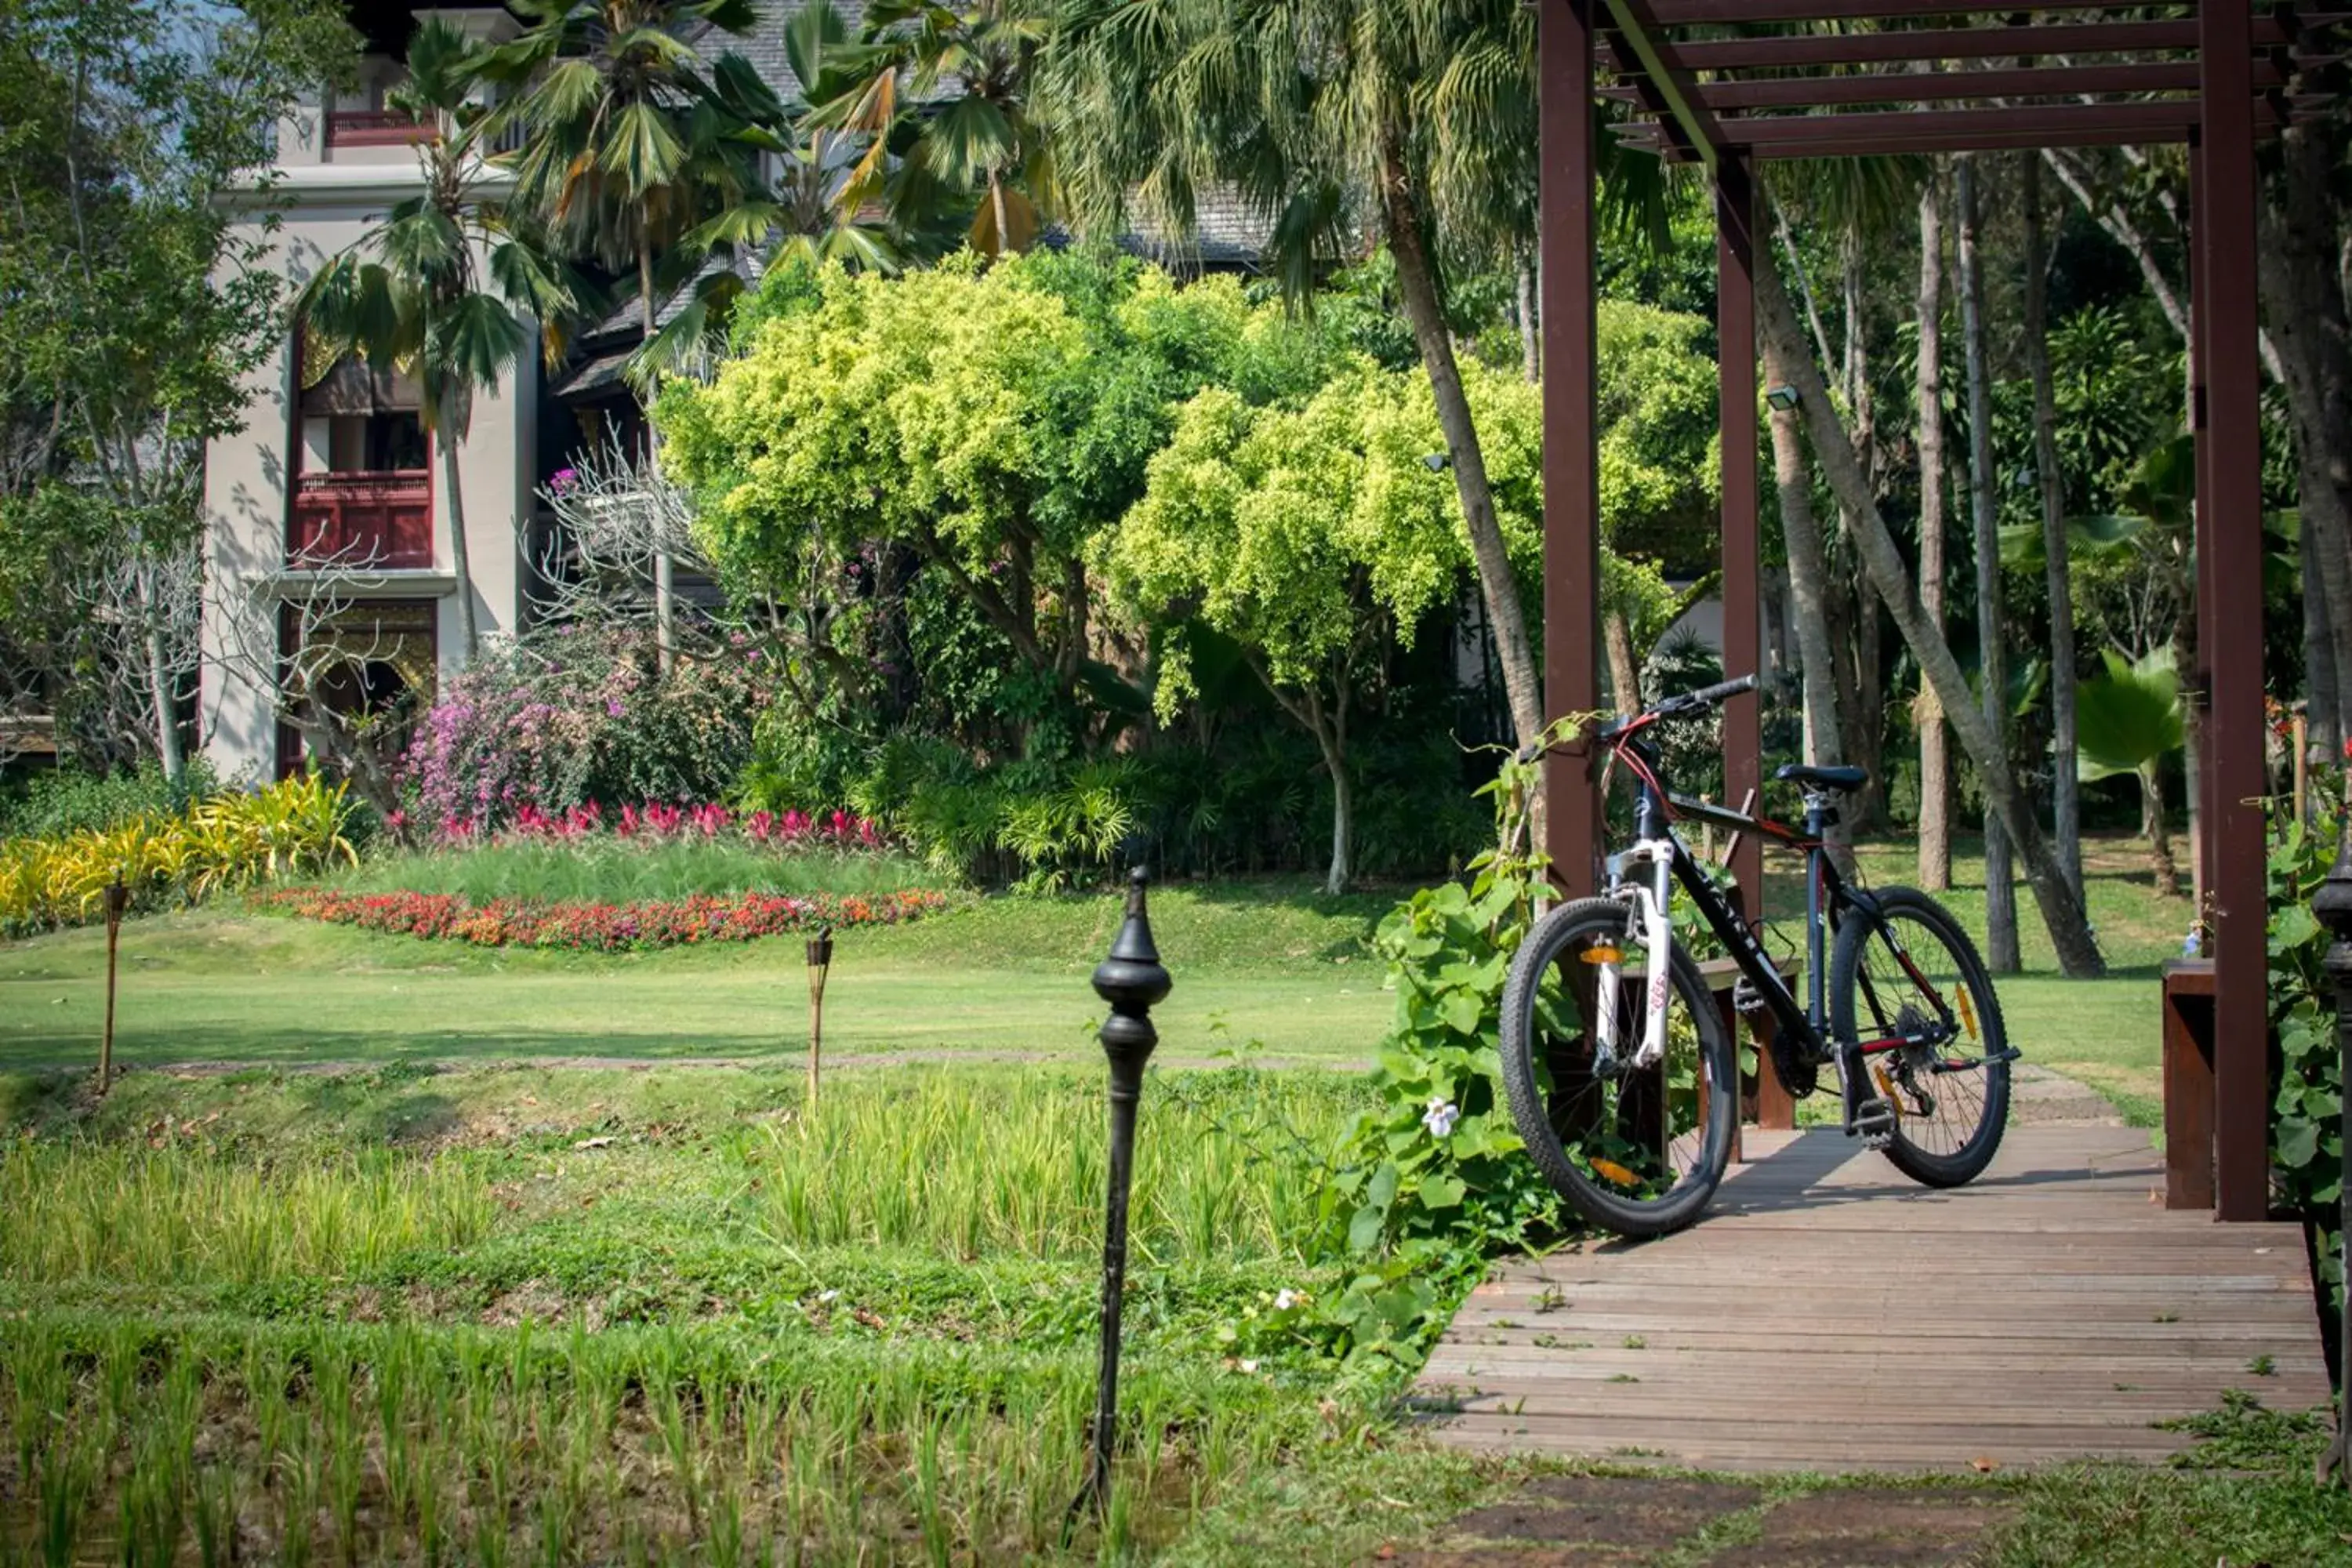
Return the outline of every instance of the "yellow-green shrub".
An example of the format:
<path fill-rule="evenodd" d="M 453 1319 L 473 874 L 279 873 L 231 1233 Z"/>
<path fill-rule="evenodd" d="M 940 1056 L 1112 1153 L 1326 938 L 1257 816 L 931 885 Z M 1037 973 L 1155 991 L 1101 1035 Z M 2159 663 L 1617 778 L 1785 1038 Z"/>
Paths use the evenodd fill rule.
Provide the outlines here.
<path fill-rule="evenodd" d="M 25 838 L 0 842 L 0 932 L 16 934 L 102 918 L 104 889 L 120 873 L 138 908 L 198 900 L 221 890 L 319 870 L 335 859 L 356 860 L 345 830 L 352 809 L 343 786 L 312 774 L 289 779 L 257 793 L 215 795 L 179 816 L 142 816 L 104 831 L 89 830 L 58 838 Z"/>

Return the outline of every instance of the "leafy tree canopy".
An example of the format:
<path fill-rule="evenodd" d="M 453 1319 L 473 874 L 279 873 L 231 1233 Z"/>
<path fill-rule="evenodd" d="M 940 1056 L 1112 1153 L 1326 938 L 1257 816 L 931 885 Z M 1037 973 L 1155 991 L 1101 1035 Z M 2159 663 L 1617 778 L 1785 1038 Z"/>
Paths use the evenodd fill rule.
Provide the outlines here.
<path fill-rule="evenodd" d="M 870 542 L 900 545 L 951 575 L 1025 659 L 1073 677 L 1083 658 L 1090 547 L 1142 494 L 1145 464 L 1172 429 L 1174 404 L 1206 385 L 1226 387 L 1246 405 L 1300 399 L 1328 377 L 1343 355 L 1316 327 L 1249 302 L 1232 280 L 1208 279 L 1181 289 L 1160 271 L 1107 256 L 1039 254 L 984 268 L 969 254 L 934 270 L 897 279 L 793 268 L 772 275 L 739 324 L 739 351 L 707 384 L 677 384 L 658 405 L 671 471 L 698 493 L 706 547 L 730 577 L 749 585 L 793 579 L 811 551 L 838 558 Z"/>

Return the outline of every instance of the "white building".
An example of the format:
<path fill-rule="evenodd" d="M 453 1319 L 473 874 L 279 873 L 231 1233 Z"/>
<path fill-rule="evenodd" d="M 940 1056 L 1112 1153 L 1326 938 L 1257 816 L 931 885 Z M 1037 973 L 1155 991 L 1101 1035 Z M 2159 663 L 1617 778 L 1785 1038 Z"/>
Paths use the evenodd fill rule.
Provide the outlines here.
<path fill-rule="evenodd" d="M 370 563 L 339 597 L 337 636 L 364 645 L 373 657 L 342 700 L 381 700 L 395 683 L 424 689 L 460 661 L 447 498 L 418 419 L 415 386 L 351 360 L 326 367 L 309 363 L 292 334 L 251 376 L 246 428 L 208 445 L 205 498 L 208 531 L 201 712 L 208 758 L 224 776 L 268 777 L 299 763 L 299 740 L 278 722 L 262 645 L 294 634 L 292 605 L 310 596 L 320 561 Z M 415 144 L 431 131 L 384 107 L 384 94 L 402 68 L 394 54 L 366 56 L 359 87 L 303 102 L 278 126 L 277 167 L 245 220 L 298 285 L 423 187 Z M 527 355 L 510 384 L 477 401 L 459 458 L 476 614 L 485 637 L 516 628 L 525 611 L 528 575 L 518 525 L 532 516 L 543 394 L 536 356 Z M 423 9 L 493 41 L 512 36 L 518 24 L 500 7 Z"/>

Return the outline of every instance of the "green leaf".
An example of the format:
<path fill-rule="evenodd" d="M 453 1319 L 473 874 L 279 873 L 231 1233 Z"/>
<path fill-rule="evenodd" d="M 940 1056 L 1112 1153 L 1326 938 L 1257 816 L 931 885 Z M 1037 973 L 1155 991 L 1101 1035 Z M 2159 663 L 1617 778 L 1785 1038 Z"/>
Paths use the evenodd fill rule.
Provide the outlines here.
<path fill-rule="evenodd" d="M 2320 1131 L 2317 1123 L 2298 1118 L 2283 1121 L 2279 1125 L 2276 1139 L 2276 1151 L 2279 1161 L 2287 1166 L 2299 1168 L 2311 1163 L 2318 1152 Z"/>
<path fill-rule="evenodd" d="M 1477 994 L 1465 990 L 1454 990 L 1445 994 L 1440 1001 L 1440 1014 L 1446 1025 L 1461 1035 L 1474 1036 L 1478 1033 L 1484 1010 L 1482 999 Z"/>
<path fill-rule="evenodd" d="M 2274 948 L 2292 949 L 2319 938 L 2325 934 L 2315 917 L 2307 906 L 2298 903 L 2289 903 L 2279 909 L 2272 920 L 2271 941 Z"/>

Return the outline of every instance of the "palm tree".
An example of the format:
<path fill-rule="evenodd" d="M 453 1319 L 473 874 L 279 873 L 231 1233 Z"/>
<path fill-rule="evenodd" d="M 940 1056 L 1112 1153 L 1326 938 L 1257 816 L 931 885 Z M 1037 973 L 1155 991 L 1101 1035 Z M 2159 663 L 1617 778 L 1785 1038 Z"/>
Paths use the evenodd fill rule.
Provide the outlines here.
<path fill-rule="evenodd" d="M 1980 698 L 1993 744 L 2005 750 L 2009 742 L 2005 641 L 1991 430 L 1990 376 L 1979 240 L 1980 214 L 1974 154 L 1957 160 L 1958 243 L 1956 248 L 1968 405 L 1969 471 L 1975 555 Z M 2011 842 L 2000 813 L 1989 803 L 1983 819 L 1988 964 L 1995 974 L 2015 973 L 2021 968 Z M 2079 877 L 2067 878 L 2079 903 Z"/>
<path fill-rule="evenodd" d="M 1942 360 L 1942 317 L 1944 306 L 1943 171 L 1937 166 L 1924 184 L 1918 204 L 1920 257 L 1915 375 L 1915 424 L 1919 468 L 1918 595 L 1922 616 L 1941 637 L 1944 626 L 1945 563 L 1945 475 Z M 1952 787 L 1948 737 L 1940 702 L 1932 684 L 1923 679 L 1915 710 L 1919 740 L 1918 880 L 1929 890 L 1945 890 L 1950 886 Z"/>
<path fill-rule="evenodd" d="M 773 94 L 762 100 L 756 70 L 730 52 L 705 76 L 703 59 L 689 37 L 698 29 L 741 36 L 759 20 L 752 0 L 513 0 L 529 23 L 521 35 L 485 54 L 480 74 L 519 89 L 489 119 L 496 134 L 519 125 L 526 138 L 510 158 L 517 205 L 537 215 L 565 250 L 635 278 L 643 332 L 633 376 L 648 395 L 664 368 L 698 344 L 706 320 L 701 308 L 685 313 L 666 332 L 659 320 L 663 300 L 691 279 L 706 258 L 679 243 L 709 216 L 761 195 L 757 153 L 779 150 L 775 132 L 757 122 Z M 666 552 L 655 560 L 657 637 L 661 667 L 669 668 L 675 645 L 674 564 Z"/>
<path fill-rule="evenodd" d="M 2077 772 L 2076 657 L 2073 589 L 2065 542 L 2064 484 L 2057 437 L 2058 413 L 2048 333 L 2047 271 L 2049 259 L 2041 160 L 2029 153 L 2022 159 L 2022 189 L 2024 301 L 2023 344 L 2032 389 L 2035 465 L 2045 539 L 2045 584 L 2050 596 L 2053 810 L 2057 852 L 2079 895 L 2083 888 L 2079 788 Z"/>
<path fill-rule="evenodd" d="M 1270 264 L 1295 299 L 1306 295 L 1321 260 L 1359 249 L 1367 232 L 1385 242 L 1395 262 L 1398 294 L 1433 391 L 1519 743 L 1533 744 L 1543 731 L 1543 703 L 1526 623 L 1444 308 L 1443 247 L 1482 247 L 1508 234 L 1521 252 L 1532 229 L 1538 137 L 1533 10 L 1507 0 L 1070 0 L 1046 52 L 1045 101 L 1060 140 L 1060 189 L 1081 225 L 1113 232 L 1137 205 L 1176 234 L 1191 233 L 1203 192 L 1236 192 L 1268 226 Z M 1625 168 L 1603 171 L 1618 216 L 1632 210 Z"/>
<path fill-rule="evenodd" d="M 420 421 L 440 454 L 447 500 L 460 638 L 468 658 L 479 647 L 459 459 L 477 393 L 495 392 L 532 337 L 517 307 L 538 319 L 551 361 L 560 353 L 563 331 L 583 306 L 583 290 L 565 268 L 547 258 L 533 230 L 482 194 L 488 169 L 479 154 L 486 117 L 467 98 L 480 55 L 475 41 L 436 17 L 422 23 L 409 47 L 407 79 L 388 95 L 392 107 L 438 126 L 418 151 L 425 190 L 393 207 L 384 222 L 326 264 L 302 289 L 293 307 L 310 352 L 333 358 L 350 354 L 415 375 L 420 387 Z"/>
<path fill-rule="evenodd" d="M 850 268 L 896 273 L 906 258 L 909 231 L 927 226 L 933 215 L 932 184 L 908 170 L 902 158 L 895 171 L 877 170 L 876 160 L 890 141 L 887 132 L 872 134 L 827 123 L 807 98 L 834 95 L 856 57 L 840 13 L 829 0 L 810 0 L 787 21 L 782 36 L 784 54 L 802 95 L 779 99 L 764 82 L 740 83 L 739 114 L 747 122 L 771 133 L 782 172 L 770 191 L 732 204 L 682 237 L 681 247 L 695 255 L 760 252 L 768 269 L 796 265 L 814 268 L 837 262 Z M 889 215 L 887 222 L 875 222 L 865 215 L 876 204 Z M 722 71 L 719 85 L 732 88 L 731 72 Z"/>
<path fill-rule="evenodd" d="M 859 199 L 887 195 L 892 157 L 898 158 L 903 190 L 980 199 L 966 238 L 982 254 L 995 256 L 1028 248 L 1054 206 L 1052 144 L 1031 103 L 1036 64 L 1048 36 L 1053 7 L 1046 0 L 979 0 L 961 8 L 926 0 L 873 0 L 865 9 L 860 43 L 839 53 L 838 74 L 808 89 L 820 100 L 807 121 L 812 129 L 863 134 L 869 144 L 848 185 Z M 911 121 L 912 136 L 898 133 Z"/>

